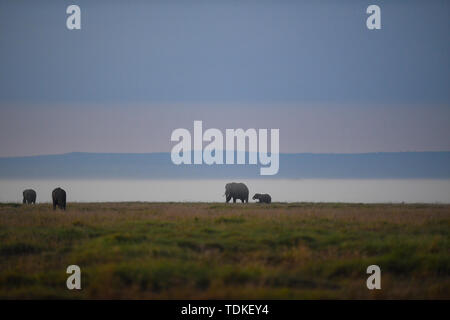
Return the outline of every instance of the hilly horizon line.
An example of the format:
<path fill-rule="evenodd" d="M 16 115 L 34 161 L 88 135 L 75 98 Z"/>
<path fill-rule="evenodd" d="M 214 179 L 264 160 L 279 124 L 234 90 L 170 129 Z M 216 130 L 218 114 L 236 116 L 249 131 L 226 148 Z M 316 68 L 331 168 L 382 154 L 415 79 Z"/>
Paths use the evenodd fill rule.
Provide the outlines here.
<path fill-rule="evenodd" d="M 0 158 L 0 178 L 32 178 L 65 177 L 94 178 L 182 179 L 223 178 L 266 178 L 271 179 L 284 178 L 289 179 L 312 178 L 417 178 L 450 179 L 450 151 L 431 151 L 429 152 L 388 152 L 349 154 L 287 153 L 279 153 L 279 172 L 272 176 L 260 176 L 260 168 L 265 166 L 258 164 L 248 164 L 249 153 L 246 152 L 246 164 L 224 164 L 202 165 L 186 164 L 176 165 L 171 161 L 170 152 L 152 153 L 90 153 L 76 152 L 54 155 L 48 155 L 17 157 Z"/>

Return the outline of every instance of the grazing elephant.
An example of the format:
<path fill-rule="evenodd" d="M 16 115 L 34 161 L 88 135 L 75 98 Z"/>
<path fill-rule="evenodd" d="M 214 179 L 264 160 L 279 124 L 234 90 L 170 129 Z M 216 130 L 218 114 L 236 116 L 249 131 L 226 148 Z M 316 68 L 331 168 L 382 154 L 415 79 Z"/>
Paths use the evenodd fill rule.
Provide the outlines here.
<path fill-rule="evenodd" d="M 66 193 L 63 189 L 59 188 L 57 188 L 53 190 L 52 195 L 53 206 L 53 210 L 56 210 L 57 205 L 60 209 L 65 210 L 66 208 Z"/>
<path fill-rule="evenodd" d="M 31 189 L 28 189 L 23 191 L 23 204 L 35 204 L 37 195 L 35 191 Z"/>
<path fill-rule="evenodd" d="M 255 200 L 259 200 L 258 203 L 266 203 L 270 204 L 271 202 L 271 196 L 268 194 L 262 194 L 256 193 L 253 197 L 252 199 Z"/>
<path fill-rule="evenodd" d="M 233 183 L 235 182 L 226 184 L 225 189 L 226 202 L 228 203 L 232 197 L 233 199 L 233 203 L 236 203 L 236 200 L 239 199 L 243 202 L 241 203 L 247 202 L 248 204 L 249 190 L 245 184 L 241 183 Z"/>

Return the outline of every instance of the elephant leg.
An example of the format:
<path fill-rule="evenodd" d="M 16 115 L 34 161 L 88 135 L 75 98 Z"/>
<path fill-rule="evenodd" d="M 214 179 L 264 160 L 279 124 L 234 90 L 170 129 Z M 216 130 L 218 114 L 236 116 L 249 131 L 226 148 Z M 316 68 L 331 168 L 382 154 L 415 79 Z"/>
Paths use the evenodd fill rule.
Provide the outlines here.
<path fill-rule="evenodd" d="M 53 210 L 56 210 L 56 203 L 57 202 L 53 201 Z"/>
<path fill-rule="evenodd" d="M 236 203 L 236 198 L 233 197 L 233 203 Z"/>
<path fill-rule="evenodd" d="M 241 199 L 241 202 L 244 203 L 245 203 L 245 199 Z"/>

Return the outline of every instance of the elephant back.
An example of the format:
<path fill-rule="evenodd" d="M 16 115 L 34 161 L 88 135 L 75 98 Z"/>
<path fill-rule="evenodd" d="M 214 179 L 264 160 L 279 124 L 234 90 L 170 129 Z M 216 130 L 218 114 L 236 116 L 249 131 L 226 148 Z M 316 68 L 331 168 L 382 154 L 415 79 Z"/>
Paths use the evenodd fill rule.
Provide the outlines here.
<path fill-rule="evenodd" d="M 243 183 L 239 183 L 233 182 L 232 183 L 228 183 L 225 188 L 227 193 L 228 193 L 233 196 L 243 196 L 248 197 L 249 191 L 248 187 Z"/>
<path fill-rule="evenodd" d="M 65 200 L 66 196 L 66 192 L 61 188 L 57 187 L 59 188 L 54 189 L 52 193 L 52 196 L 53 200 Z"/>
<path fill-rule="evenodd" d="M 31 201 L 35 201 L 36 199 L 36 191 L 32 189 L 27 189 L 23 191 L 23 196 L 24 200 Z"/>

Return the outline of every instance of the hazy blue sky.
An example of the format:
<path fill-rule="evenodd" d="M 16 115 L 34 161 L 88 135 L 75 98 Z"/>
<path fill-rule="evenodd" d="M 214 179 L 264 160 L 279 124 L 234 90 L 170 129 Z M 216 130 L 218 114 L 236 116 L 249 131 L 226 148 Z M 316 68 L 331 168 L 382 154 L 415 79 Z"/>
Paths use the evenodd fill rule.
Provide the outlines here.
<path fill-rule="evenodd" d="M 268 128 L 280 128 L 281 152 L 344 152 L 450 150 L 450 1 L 342 1 L 191 0 L 187 1 L 33 1 L 1 0 L 0 7 L 0 156 L 40 154 L 76 151 L 107 152 L 146 152 L 171 150 L 170 132 L 180 126 L 191 127 L 193 118 L 204 121 L 205 126 L 227 128 L 264 126 Z M 66 6 L 77 3 L 82 9 L 82 31 L 66 30 Z M 366 28 L 366 7 L 375 3 L 381 7 L 382 30 L 371 31 Z"/>

